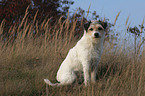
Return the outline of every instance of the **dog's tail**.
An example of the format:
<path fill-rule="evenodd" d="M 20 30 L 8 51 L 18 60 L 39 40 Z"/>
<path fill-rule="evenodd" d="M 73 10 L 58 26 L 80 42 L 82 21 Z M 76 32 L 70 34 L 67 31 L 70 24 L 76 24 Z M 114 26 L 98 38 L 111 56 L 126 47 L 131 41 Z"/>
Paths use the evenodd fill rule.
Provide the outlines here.
<path fill-rule="evenodd" d="M 60 86 L 62 84 L 58 83 L 51 83 L 50 80 L 46 79 L 44 79 L 44 82 L 49 85 L 52 86 Z"/>

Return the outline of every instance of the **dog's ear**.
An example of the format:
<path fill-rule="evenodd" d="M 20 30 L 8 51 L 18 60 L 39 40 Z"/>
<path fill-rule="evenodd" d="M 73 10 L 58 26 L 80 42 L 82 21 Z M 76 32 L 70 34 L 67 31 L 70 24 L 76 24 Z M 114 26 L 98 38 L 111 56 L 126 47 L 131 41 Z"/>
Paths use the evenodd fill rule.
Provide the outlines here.
<path fill-rule="evenodd" d="M 99 20 L 99 21 L 105 30 L 107 27 L 107 22 L 104 22 Z"/>
<path fill-rule="evenodd" d="M 106 29 L 107 27 L 107 22 L 103 22 L 103 28 Z"/>
<path fill-rule="evenodd" d="M 86 33 L 91 23 L 91 21 L 87 22 L 89 23 L 84 24 L 84 28 L 86 31 Z"/>

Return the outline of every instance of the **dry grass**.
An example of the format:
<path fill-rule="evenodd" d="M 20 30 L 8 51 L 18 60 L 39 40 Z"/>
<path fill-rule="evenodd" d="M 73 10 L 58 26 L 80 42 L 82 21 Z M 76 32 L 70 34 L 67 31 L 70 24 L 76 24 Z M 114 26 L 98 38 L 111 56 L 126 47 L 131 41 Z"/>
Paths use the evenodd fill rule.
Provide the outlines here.
<path fill-rule="evenodd" d="M 109 45 L 106 41 L 104 53 L 98 68 L 97 77 L 97 81 L 95 85 L 91 85 L 85 88 L 83 84 L 78 84 L 77 82 L 73 85 L 57 87 L 49 87 L 51 86 L 46 87 L 45 83 L 43 82 L 43 78 L 48 78 L 54 82 L 56 81 L 55 77 L 59 66 L 65 57 L 68 51 L 77 41 L 73 34 L 74 34 L 75 25 L 77 20 L 74 20 L 72 25 L 66 24 L 70 21 L 67 20 L 61 23 L 61 19 L 52 27 L 49 23 L 50 19 L 46 19 L 42 24 L 38 25 L 38 23 L 35 19 L 32 24 L 28 23 L 25 15 L 23 20 L 19 26 L 12 27 L 10 31 L 13 33 L 18 32 L 18 36 L 14 42 L 12 37 L 4 43 L 1 39 L 0 56 L 0 86 L 1 92 L 0 90 L 0 95 L 5 96 L 11 95 L 12 96 L 31 96 L 35 95 L 39 96 L 39 95 L 43 96 L 47 94 L 49 96 L 108 96 L 143 96 L 145 93 L 145 49 L 142 53 L 142 56 L 138 58 L 138 61 L 134 60 L 134 53 L 131 49 L 129 53 L 125 51 L 119 46 L 113 50 L 113 45 Z M 32 32 L 34 32 L 34 26 L 32 25 L 36 25 L 36 37 L 39 31 L 44 32 L 44 34 L 34 39 Z M 3 22 L 0 28 L 2 33 L 4 24 Z M 23 28 L 20 27 L 23 26 Z"/>
<path fill-rule="evenodd" d="M 117 13 L 119 14 L 117 14 L 113 25 L 115 26 L 116 24 L 116 22 L 121 12 L 121 11 Z"/>

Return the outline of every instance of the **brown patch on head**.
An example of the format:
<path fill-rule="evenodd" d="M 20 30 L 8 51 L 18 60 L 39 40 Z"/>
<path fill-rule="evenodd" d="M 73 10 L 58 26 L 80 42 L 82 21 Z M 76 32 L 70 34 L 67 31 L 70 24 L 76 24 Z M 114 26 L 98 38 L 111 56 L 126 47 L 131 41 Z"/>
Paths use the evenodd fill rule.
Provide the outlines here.
<path fill-rule="evenodd" d="M 100 21 L 94 20 L 90 21 L 93 23 L 91 24 L 98 24 L 102 25 L 102 26 L 104 29 L 104 31 L 107 27 L 107 22 L 102 21 L 98 20 Z"/>
<path fill-rule="evenodd" d="M 107 22 L 102 21 L 98 20 L 100 21 L 94 20 L 90 21 L 88 23 L 84 24 L 84 28 L 87 32 L 89 30 L 87 29 L 91 26 L 89 25 L 95 25 L 100 24 L 103 28 L 105 30 L 107 26 Z"/>

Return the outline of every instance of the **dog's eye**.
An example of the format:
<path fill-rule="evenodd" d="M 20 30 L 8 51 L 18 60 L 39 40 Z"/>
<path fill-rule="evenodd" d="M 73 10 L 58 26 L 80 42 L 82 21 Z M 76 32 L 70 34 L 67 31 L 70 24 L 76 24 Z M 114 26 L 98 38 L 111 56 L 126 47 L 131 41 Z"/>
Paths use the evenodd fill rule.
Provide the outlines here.
<path fill-rule="evenodd" d="M 93 28 L 88 29 L 91 31 L 93 31 Z"/>
<path fill-rule="evenodd" d="M 98 29 L 99 31 L 103 30 L 103 28 L 99 27 Z"/>

